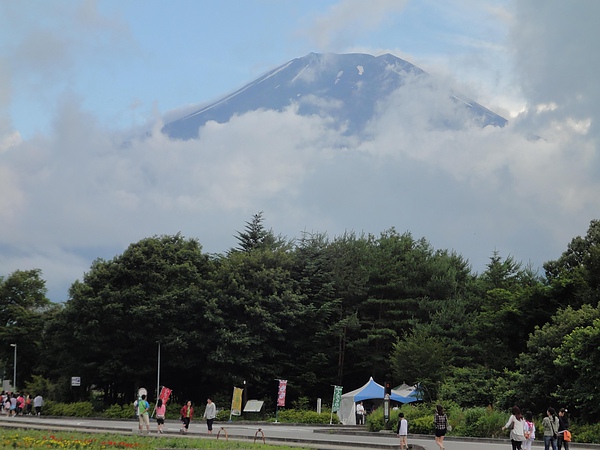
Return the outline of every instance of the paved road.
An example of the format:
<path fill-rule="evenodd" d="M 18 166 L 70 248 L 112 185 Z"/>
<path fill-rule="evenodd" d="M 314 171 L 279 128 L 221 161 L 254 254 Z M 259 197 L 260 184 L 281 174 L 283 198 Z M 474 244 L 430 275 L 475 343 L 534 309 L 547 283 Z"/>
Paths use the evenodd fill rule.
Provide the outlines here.
<path fill-rule="evenodd" d="M 263 443 L 263 432 L 266 443 L 284 443 L 326 450 L 357 449 L 374 449 L 393 450 L 398 449 L 398 438 L 391 434 L 363 432 L 360 427 L 343 427 L 299 426 L 283 424 L 245 424 L 235 423 L 215 423 L 214 433 L 210 438 L 223 440 L 228 439 L 241 439 Z M 58 430 L 62 429 L 98 432 L 111 432 L 129 434 L 138 432 L 137 420 L 115 420 L 75 418 L 25 417 L 8 418 L 0 415 L 0 427 L 22 427 Z M 465 439 L 446 437 L 445 450 L 510 450 L 511 446 L 509 440 Z M 432 436 L 409 436 L 408 442 L 416 450 L 439 450 Z M 194 421 L 190 426 L 188 436 L 197 437 L 208 437 L 205 422 Z M 167 420 L 164 430 L 166 435 L 179 435 L 180 422 Z M 571 447 L 578 450 L 600 450 L 600 446 L 596 445 L 573 444 Z M 533 450 L 543 450 L 543 443 L 535 442 Z M 156 425 L 152 420 L 151 425 L 152 434 L 156 435 Z"/>

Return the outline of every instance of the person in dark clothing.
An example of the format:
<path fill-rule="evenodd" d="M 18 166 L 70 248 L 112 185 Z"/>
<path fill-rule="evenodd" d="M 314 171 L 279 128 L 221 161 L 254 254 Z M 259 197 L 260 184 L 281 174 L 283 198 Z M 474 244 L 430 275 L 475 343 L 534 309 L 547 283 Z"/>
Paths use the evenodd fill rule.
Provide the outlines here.
<path fill-rule="evenodd" d="M 565 450 L 569 450 L 569 442 L 564 439 L 564 431 L 568 430 L 570 425 L 569 420 L 567 414 L 568 410 L 562 407 L 559 411 L 558 419 L 559 419 L 558 435 L 557 444 L 558 450 L 562 450 L 563 444 Z"/>
<path fill-rule="evenodd" d="M 436 410 L 434 414 L 435 441 L 440 450 L 445 450 L 444 445 L 444 439 L 446 432 L 448 428 L 448 420 L 446 415 L 444 412 L 443 406 L 438 404 L 436 407 Z"/>

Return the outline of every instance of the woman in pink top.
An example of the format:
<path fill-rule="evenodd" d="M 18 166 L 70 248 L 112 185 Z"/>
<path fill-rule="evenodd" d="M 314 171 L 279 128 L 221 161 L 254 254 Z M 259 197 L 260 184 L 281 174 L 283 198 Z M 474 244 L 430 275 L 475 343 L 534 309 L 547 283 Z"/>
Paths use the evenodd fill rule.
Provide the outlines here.
<path fill-rule="evenodd" d="M 156 409 L 157 431 L 158 433 L 162 434 L 165 420 L 166 406 L 167 405 L 163 403 L 162 399 L 159 398 L 157 402 Z"/>

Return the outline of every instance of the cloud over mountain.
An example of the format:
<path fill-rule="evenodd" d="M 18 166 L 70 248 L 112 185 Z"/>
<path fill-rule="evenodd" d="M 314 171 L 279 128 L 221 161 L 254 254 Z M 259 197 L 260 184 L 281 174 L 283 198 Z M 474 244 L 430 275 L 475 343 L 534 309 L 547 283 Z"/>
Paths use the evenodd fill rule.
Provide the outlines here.
<path fill-rule="evenodd" d="M 483 125 L 504 126 L 507 121 L 474 101 L 450 90 L 441 93 L 434 80 L 421 69 L 406 61 L 389 54 L 376 57 L 366 54 L 311 54 L 294 59 L 270 71 L 234 92 L 179 119 L 166 124 L 163 130 L 171 137 L 183 139 L 197 138 L 200 127 L 212 120 L 222 123 L 227 122 L 234 116 L 261 109 L 281 111 L 294 104 L 298 113 L 304 115 L 316 114 L 322 117 L 329 117 L 348 134 L 358 134 L 363 131 L 367 123 L 376 120 L 392 95 L 396 96 L 396 102 L 408 114 L 416 114 L 429 111 L 430 124 L 442 128 L 462 128 L 468 120 L 474 120 Z M 448 99 L 456 103 L 459 107 L 455 107 Z M 407 104 L 399 104 L 404 99 Z M 464 114 L 463 108 L 470 113 Z"/>
<path fill-rule="evenodd" d="M 421 77 L 406 70 L 404 89 L 390 92 L 361 109 L 362 99 L 353 110 L 342 98 L 289 90 L 285 104 L 247 109 L 222 118 L 216 116 L 191 127 L 198 138 L 183 140 L 161 133 L 164 125 L 158 112 L 148 134 L 116 130 L 92 108 L 86 98 L 52 84 L 60 75 L 62 87 L 77 77 L 78 45 L 66 46 L 69 65 L 47 67 L 27 53 L 19 64 L 17 48 L 27 49 L 24 34 L 2 53 L 0 107 L 0 275 L 19 269 L 42 268 L 53 300 L 65 300 L 68 286 L 85 272 L 96 257 L 109 258 L 122 252 L 128 244 L 148 236 L 178 233 L 197 238 L 207 252 L 222 252 L 237 244 L 233 236 L 255 212 L 264 211 L 267 227 L 292 238 L 304 231 L 326 232 L 331 237 L 349 230 L 377 233 L 391 227 L 427 238 L 437 248 L 453 248 L 470 260 L 476 270 L 482 270 L 494 249 L 539 267 L 546 260 L 557 258 L 573 236 L 583 234 L 600 209 L 598 166 L 598 89 L 594 85 L 598 54 L 595 48 L 597 5 L 565 11 L 561 1 L 518 3 L 507 17 L 515 62 L 515 89 L 522 89 L 524 109 L 503 127 L 484 126 L 470 119 L 471 100 L 458 93 L 467 92 L 436 77 Z M 38 132 L 25 134 L 11 123 L 9 105 L 26 66 L 38 94 L 60 91 L 56 101 L 42 95 L 44 106 L 53 105 L 53 120 Z M 331 72 L 303 70 L 296 83 L 327 77 L 327 89 L 341 88 L 346 80 L 357 82 L 370 75 L 369 63 L 353 63 L 346 68 L 331 64 Z M 94 39 L 83 42 L 86 54 L 109 39 Z M 372 61 L 384 61 L 391 50 L 387 49 Z M 98 83 L 110 84 L 111 77 L 98 75 Z M 451 62 L 467 72 L 463 59 Z M 496 105 L 482 100 L 481 104 L 497 112 Z M 117 26 L 107 36 L 122 35 Z M 105 48 L 102 62 L 111 60 Z M 190 93 L 190 102 L 201 100 Z M 531 133 L 543 139 L 529 140 Z M 162 98 L 159 88 L 152 95 Z M 330 16 L 343 14 L 333 9 Z M 37 71 L 31 63 L 42 64 Z"/>

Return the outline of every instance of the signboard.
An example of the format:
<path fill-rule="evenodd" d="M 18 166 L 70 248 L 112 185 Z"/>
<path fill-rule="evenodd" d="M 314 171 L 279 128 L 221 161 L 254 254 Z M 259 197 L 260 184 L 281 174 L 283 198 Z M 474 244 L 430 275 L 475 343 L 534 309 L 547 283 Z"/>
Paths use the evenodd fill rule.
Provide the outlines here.
<path fill-rule="evenodd" d="M 278 395 L 277 406 L 280 407 L 284 407 L 285 405 L 285 401 L 287 384 L 287 380 L 279 380 L 279 386 Z"/>
<path fill-rule="evenodd" d="M 81 377 L 71 377 L 71 386 L 81 386 Z"/>
<path fill-rule="evenodd" d="M 265 401 L 255 400 L 248 400 L 243 410 L 245 412 L 260 412 L 262 409 L 264 402 Z"/>
<path fill-rule="evenodd" d="M 342 393 L 343 387 L 341 386 L 335 386 L 334 388 L 334 392 L 332 406 L 332 412 L 336 412 L 339 411 L 341 402 Z"/>
<path fill-rule="evenodd" d="M 235 387 L 234 387 L 231 410 L 231 415 L 240 416 L 241 414 L 242 401 L 242 397 L 243 389 Z"/>

